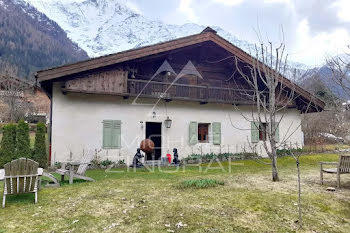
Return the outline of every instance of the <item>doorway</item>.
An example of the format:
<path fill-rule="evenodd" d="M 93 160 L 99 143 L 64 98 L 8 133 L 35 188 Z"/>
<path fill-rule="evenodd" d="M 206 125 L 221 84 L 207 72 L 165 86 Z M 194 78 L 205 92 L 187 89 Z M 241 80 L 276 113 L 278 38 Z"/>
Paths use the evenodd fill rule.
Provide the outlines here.
<path fill-rule="evenodd" d="M 146 153 L 146 160 L 160 160 L 161 156 L 162 137 L 161 132 L 162 134 L 162 123 L 160 122 L 146 122 L 146 139 L 149 139 L 153 141 L 155 145 L 153 153 Z"/>

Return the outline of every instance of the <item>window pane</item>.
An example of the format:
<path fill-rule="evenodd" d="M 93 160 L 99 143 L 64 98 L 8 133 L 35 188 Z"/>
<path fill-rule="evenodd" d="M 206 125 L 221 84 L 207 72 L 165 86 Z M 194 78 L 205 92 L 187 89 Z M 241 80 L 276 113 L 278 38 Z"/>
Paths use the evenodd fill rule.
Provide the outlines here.
<path fill-rule="evenodd" d="M 267 123 L 260 123 L 259 126 L 259 140 L 262 141 L 266 141 L 267 135 Z"/>
<path fill-rule="evenodd" d="M 203 124 L 198 124 L 198 140 L 201 142 L 208 142 L 208 135 L 209 129 L 208 131 L 209 125 L 210 124 L 205 124 L 201 123 Z"/>

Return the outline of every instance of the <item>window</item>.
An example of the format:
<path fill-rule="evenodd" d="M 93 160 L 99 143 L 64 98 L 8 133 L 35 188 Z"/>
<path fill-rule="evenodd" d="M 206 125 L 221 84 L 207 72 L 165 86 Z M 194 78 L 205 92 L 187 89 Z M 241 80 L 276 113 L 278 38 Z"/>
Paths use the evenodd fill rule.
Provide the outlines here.
<path fill-rule="evenodd" d="M 262 141 L 266 141 L 267 137 L 267 123 L 260 123 L 259 126 L 259 140 Z"/>
<path fill-rule="evenodd" d="M 251 142 L 256 143 L 257 143 L 260 141 L 266 141 L 267 139 L 267 132 L 269 125 L 268 123 L 264 123 L 254 122 L 252 120 L 251 125 Z M 277 125 L 275 131 L 275 141 L 278 142 L 279 142 L 279 125 Z"/>
<path fill-rule="evenodd" d="M 209 129 L 209 124 L 199 123 L 198 126 L 198 141 L 202 143 L 208 143 L 209 141 L 208 135 Z"/>
<path fill-rule="evenodd" d="M 220 122 L 206 123 L 199 123 L 195 121 L 191 121 L 189 125 L 189 144 L 191 145 L 195 145 L 199 142 L 200 143 L 209 143 L 209 127 L 210 125 L 210 130 L 212 130 L 212 137 L 210 140 L 213 144 L 214 145 L 220 145 L 221 143 L 221 124 Z"/>

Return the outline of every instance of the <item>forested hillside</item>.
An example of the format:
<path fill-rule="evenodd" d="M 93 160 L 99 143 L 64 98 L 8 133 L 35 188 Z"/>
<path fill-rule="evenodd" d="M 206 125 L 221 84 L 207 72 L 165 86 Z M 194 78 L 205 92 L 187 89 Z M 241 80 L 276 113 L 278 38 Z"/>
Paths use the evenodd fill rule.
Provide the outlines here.
<path fill-rule="evenodd" d="M 87 59 L 88 57 L 87 53 L 81 49 L 74 43 L 68 39 L 66 33 L 53 21 L 49 19 L 43 14 L 39 12 L 33 7 L 21 0 L 0 0 L 0 71 L 6 67 L 10 66 L 15 67 L 18 76 L 29 78 L 35 71 L 46 68 L 65 64 Z"/>

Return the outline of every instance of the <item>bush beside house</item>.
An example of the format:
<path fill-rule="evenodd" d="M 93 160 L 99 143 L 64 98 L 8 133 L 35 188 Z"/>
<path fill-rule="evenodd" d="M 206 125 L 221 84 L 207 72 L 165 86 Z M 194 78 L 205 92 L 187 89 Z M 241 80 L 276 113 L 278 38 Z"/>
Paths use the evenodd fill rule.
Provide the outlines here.
<path fill-rule="evenodd" d="M 184 162 L 188 164 L 192 164 L 203 163 L 213 161 L 226 161 L 230 159 L 233 160 L 237 160 L 254 159 L 260 157 L 255 153 L 242 152 L 240 153 L 221 153 L 217 154 L 215 153 L 201 154 L 192 154 L 181 160 Z"/>
<path fill-rule="evenodd" d="M 16 139 L 16 157 L 18 158 L 22 157 L 29 158 L 31 157 L 30 143 L 29 132 L 29 127 L 27 123 L 22 120 L 19 122 L 17 126 Z"/>
<path fill-rule="evenodd" d="M 16 157 L 15 155 L 16 151 L 16 125 L 14 124 L 8 124 L 3 127 L 3 135 L 1 143 L 0 154 L 0 167 L 3 167 L 4 164 L 10 161 Z"/>
<path fill-rule="evenodd" d="M 46 131 L 46 127 L 44 123 L 39 122 L 37 125 L 34 148 L 33 159 L 34 160 L 39 163 L 39 166 L 42 167 L 46 168 L 48 162 L 46 148 L 45 135 Z"/>
<path fill-rule="evenodd" d="M 38 123 L 35 138 L 34 149 L 31 149 L 30 145 L 29 130 L 30 132 L 29 126 L 26 122 L 22 121 L 17 124 L 8 124 L 3 126 L 2 131 L 3 136 L 0 145 L 0 168 L 2 168 L 6 163 L 18 158 L 23 157 L 30 158 L 38 162 L 41 167 L 46 167 L 48 161 L 46 149 L 46 143 L 45 139 L 46 127 L 44 123 Z"/>

